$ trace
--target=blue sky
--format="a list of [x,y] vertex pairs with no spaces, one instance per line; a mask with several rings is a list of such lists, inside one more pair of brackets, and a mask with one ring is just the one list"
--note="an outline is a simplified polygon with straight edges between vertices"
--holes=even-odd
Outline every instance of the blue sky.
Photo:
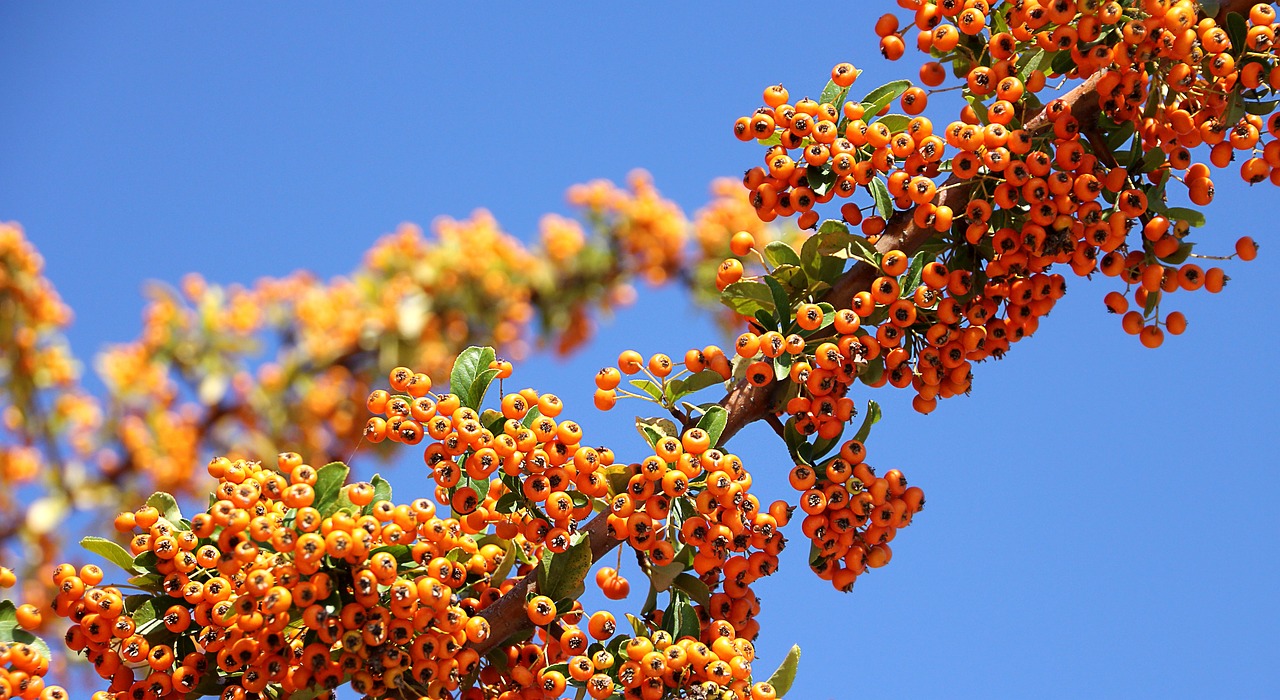
[[[911,59],[892,66],[877,57],[868,17],[897,8],[884,0],[839,7],[651,5],[642,10],[586,4],[548,7],[379,4],[367,10],[333,4],[130,5],[7,4],[0,8],[0,220],[19,220],[46,257],[49,275],[78,314],[71,341],[82,357],[137,333],[144,280],[174,281],[193,269],[218,282],[245,282],[302,268],[327,276],[350,271],[370,244],[397,224],[488,208],[514,233],[527,236],[543,212],[565,210],[563,192],[569,184],[646,167],[664,193],[691,210],[704,200],[708,181],[755,165],[760,151],[731,138],[731,121],[758,104],[763,86],[781,81],[795,94],[818,93],[832,64],[847,60],[867,69],[854,92],[916,71]],[[758,670],[766,676],[793,642],[804,648],[795,699],[894,691],[917,697],[1175,697],[1280,694],[1277,574],[1276,372],[1272,282],[1280,277],[1272,236],[1277,192],[1266,184],[1250,189],[1223,172],[1200,241],[1225,253],[1244,232],[1263,242],[1259,261],[1228,266],[1233,279],[1224,294],[1175,295],[1191,327],[1156,351],[1143,350],[1101,306],[1110,281],[1071,280],[1069,297],[1007,359],[978,367],[974,396],[943,402],[933,416],[914,415],[905,396],[876,392],[887,413],[868,443],[874,465],[900,468],[928,494],[928,509],[895,540],[893,563],[859,580],[854,594],[839,595],[808,571],[798,527],[779,574],[757,586],[764,603]],[[623,407],[603,416],[590,408],[591,374],[623,349],[675,352],[718,339],[705,318],[686,319],[678,294],[645,290],[639,303],[611,320],[588,349],[565,362],[539,357],[518,368],[517,381],[558,392],[591,436],[627,454],[641,448]],[[732,443],[754,471],[761,499],[786,496],[787,456],[768,428],[757,426]],[[401,496],[427,488],[405,468],[394,479]],[[679,313],[669,337],[650,331]]]

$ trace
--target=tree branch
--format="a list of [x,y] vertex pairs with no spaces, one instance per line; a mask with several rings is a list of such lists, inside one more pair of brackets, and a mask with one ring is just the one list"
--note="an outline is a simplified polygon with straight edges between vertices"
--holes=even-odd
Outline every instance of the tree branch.
[[[488,640],[473,647],[482,655],[520,631],[532,626],[523,608],[526,597],[535,587],[537,572],[535,568],[497,601],[479,613],[490,622],[491,634]],[[725,444],[748,424],[772,417],[781,382],[759,388],[742,379],[718,403],[728,410],[728,419],[718,445]],[[916,226],[912,210],[895,212],[874,247],[881,253],[896,249],[912,255],[937,233],[930,227]],[[861,261],[845,272],[823,299],[838,309],[849,308],[855,293],[869,290],[880,271]],[[1084,125],[1096,124],[1099,113],[1099,100],[1095,88],[1105,72],[1098,72],[1059,98],[1069,105],[1074,116]],[[606,514],[599,514],[581,529],[590,539],[593,561],[597,561],[622,542],[609,536]],[[973,183],[952,175],[946,182],[939,203],[959,212],[963,211],[972,194]],[[1025,123],[1023,128],[1035,132],[1041,131],[1051,123],[1044,108]],[[1248,10],[1254,3],[1249,0],[1230,0],[1223,5],[1222,12]]]

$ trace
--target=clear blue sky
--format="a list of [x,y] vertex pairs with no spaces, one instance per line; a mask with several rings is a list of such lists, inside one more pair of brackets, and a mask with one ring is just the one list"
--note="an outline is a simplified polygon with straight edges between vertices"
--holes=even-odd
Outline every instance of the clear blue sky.
[[[78,315],[71,339],[82,356],[137,333],[144,280],[174,281],[193,269],[225,283],[306,268],[325,276],[349,272],[376,237],[406,220],[420,223],[486,206],[513,232],[527,236],[543,212],[564,210],[563,192],[569,184],[647,167],[664,193],[691,209],[703,201],[709,180],[754,166],[760,152],[731,138],[731,122],[757,105],[762,86],[781,80],[795,94],[818,93],[832,64],[846,59],[868,69],[858,84],[869,88],[916,66],[882,64],[864,16],[897,8],[882,0],[838,6],[659,4],[635,11],[597,4],[462,9],[382,3],[361,10],[327,3],[184,5],[5,4],[0,10],[0,220],[19,220],[47,258],[49,274]],[[978,367],[974,396],[944,402],[932,416],[913,415],[905,397],[878,392],[887,414],[868,443],[874,465],[899,467],[928,494],[928,509],[895,540],[893,563],[863,578],[852,595],[839,595],[807,571],[803,535],[796,530],[781,573],[757,586],[764,603],[759,669],[766,676],[793,642],[805,649],[794,699],[887,693],[920,697],[1167,697],[1280,696],[1280,605],[1275,594],[1280,513],[1276,464],[1277,324],[1270,316],[1279,269],[1273,237],[1277,192],[1266,184],[1250,189],[1224,172],[1202,239],[1227,252],[1237,236],[1249,231],[1264,244],[1258,262],[1232,265],[1226,293],[1174,296],[1191,321],[1187,334],[1147,352],[1102,310],[1109,281],[1073,281],[1068,299],[1007,360]],[[541,357],[517,369],[517,380],[561,393],[592,437],[635,455],[641,446],[621,411],[602,416],[590,409],[590,374],[626,347],[673,352],[716,339],[704,320],[668,324],[670,338],[646,331],[681,307],[673,294],[658,291],[612,321],[589,349],[564,363]],[[767,429],[753,429],[732,444],[754,470],[761,498],[785,496],[786,453]],[[407,468],[395,480],[400,495],[427,489]]]

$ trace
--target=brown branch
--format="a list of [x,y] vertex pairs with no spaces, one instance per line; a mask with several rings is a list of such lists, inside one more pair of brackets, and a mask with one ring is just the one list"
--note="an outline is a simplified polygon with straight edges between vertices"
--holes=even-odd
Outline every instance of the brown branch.
[[[718,444],[723,445],[747,425],[774,416],[775,392],[785,385],[778,383],[762,387],[754,386],[743,378],[718,403],[728,410],[728,421]],[[513,635],[531,626],[524,608],[525,597],[535,588],[537,573],[536,567],[497,601],[480,613],[491,624],[491,635],[487,641],[474,647],[482,654],[494,648]],[[937,233],[930,227],[917,226],[913,219],[914,210],[894,212],[874,248],[881,253],[896,249],[912,255]],[[869,290],[880,271],[861,261],[845,272],[823,299],[838,309],[849,308],[855,293]],[[1095,89],[1104,72],[1098,72],[1059,98],[1070,106],[1073,116],[1087,127],[1096,126],[1099,113],[1099,100]],[[606,514],[599,514],[582,528],[590,538],[593,560],[597,561],[622,542],[609,537]],[[946,182],[939,203],[961,213],[972,194],[973,184],[952,175]],[[1023,128],[1035,132],[1041,131],[1050,124],[1047,108],[1043,109],[1025,122]],[[1246,10],[1254,3],[1247,0],[1231,0],[1223,5],[1223,12]]]
[[[537,576],[541,563],[526,575],[498,600],[479,613],[490,623],[490,635],[487,640],[473,646],[482,655],[517,633],[532,626],[524,608],[527,595],[536,589]],[[579,530],[589,539],[593,562],[597,561],[623,541],[614,539],[609,535],[608,512],[598,514]]]

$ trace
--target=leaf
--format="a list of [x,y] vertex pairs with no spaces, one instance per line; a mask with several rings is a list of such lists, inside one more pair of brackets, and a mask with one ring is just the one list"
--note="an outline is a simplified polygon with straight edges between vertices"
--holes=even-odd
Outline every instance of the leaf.
[[825,164],[822,166],[808,166],[806,169],[806,178],[808,185],[814,192],[816,196],[821,197],[827,194],[827,193],[836,182],[837,176],[830,166]]
[[27,631],[17,627],[16,607],[11,600],[0,601],[0,642],[14,642],[24,644],[34,648],[47,659],[51,658],[51,652],[46,642],[42,639]]
[[922,274],[922,270],[927,256],[925,253],[917,253],[912,259],[901,285],[901,293],[903,297],[907,297],[911,296],[919,285]]
[[487,367],[479,373],[471,385],[471,394],[474,404],[472,407],[478,409],[482,404],[487,391],[493,380],[498,374],[499,370]]
[[651,633],[651,632],[647,625],[640,619],[630,613],[626,613],[626,617],[630,623],[632,627],[636,637],[648,637]]
[[716,371],[707,369],[684,378],[668,382],[666,392],[666,400],[674,404],[690,394],[724,382],[723,377]]
[[[781,265],[774,269],[772,273],[765,280],[771,279],[782,285],[783,289],[788,292],[788,297],[792,291],[798,293],[806,290],[808,283],[806,276],[801,268],[795,265]],[[786,313],[777,313],[781,320],[785,320]],[[789,311],[789,305],[783,307],[783,310]],[[774,296],[775,305],[778,297]],[[772,291],[774,286],[769,285]]]
[[862,103],[866,115],[875,115],[882,109],[901,96],[905,91],[911,87],[912,83],[907,80],[896,80],[881,86],[873,90],[863,98]]
[[133,612],[132,617],[136,627],[140,628],[144,625],[156,619],[157,615],[153,600],[148,598]]
[[707,432],[709,438],[709,442],[712,447],[718,446],[720,438],[727,424],[728,412],[724,407],[716,405],[708,408],[705,414],[699,420],[697,427]]
[[780,665],[770,677],[767,682],[774,688],[777,697],[784,697],[791,688],[794,682],[801,653],[798,645],[793,645]]
[[672,586],[677,589],[689,595],[694,601],[706,606],[710,604],[711,592],[707,585],[700,579],[688,573],[680,573],[672,582]]
[[1194,248],[1194,243],[1182,242],[1174,252],[1167,256],[1160,259],[1164,262],[1171,265],[1180,265],[1186,261],[1189,257]]
[[483,373],[496,358],[495,351],[490,347],[470,346],[461,352],[456,359],[450,375],[450,391],[459,397],[462,405],[475,409],[479,406],[478,398],[474,392],[477,382]]
[[[1243,97],[1239,88],[1233,90],[1230,96],[1227,108],[1222,119],[1223,123],[1229,128],[1234,128],[1245,115],[1245,107]],[[1231,14],[1235,17],[1235,12]]]
[[663,392],[657,383],[649,380],[640,379],[630,380],[630,384],[644,392],[657,401],[661,401],[663,396]]
[[788,265],[800,265],[800,257],[792,247],[781,241],[773,241],[765,246],[764,253],[765,257],[773,266]]
[[592,555],[589,537],[582,536],[563,553],[554,553],[549,550],[544,551],[538,575],[538,592],[555,600],[569,597],[581,586],[592,564]]
[[735,312],[745,316],[752,316],[759,310],[774,311],[775,307],[770,289],[766,284],[759,282],[746,282],[740,281],[728,285],[721,293],[721,303]]
[[680,431],[674,422],[669,419],[660,417],[644,419],[636,417],[636,427],[652,448],[662,438],[668,436],[679,437]]
[[494,511],[504,514],[510,514],[516,511],[521,504],[521,496],[517,493],[512,491],[505,494],[498,499],[494,506]]
[[1158,290],[1147,295],[1143,313],[1145,318],[1152,318],[1154,312],[1158,306],[1162,295],[1162,291]]
[[1017,62],[1017,74],[1020,80],[1025,83],[1032,72],[1040,68],[1044,60],[1046,53],[1044,49],[1037,49],[1035,51],[1021,55]]
[[877,177],[872,179],[868,187],[874,199],[877,213],[886,220],[892,216],[894,210],[891,197],[884,181]]
[[1248,28],[1243,14],[1236,12],[1227,13],[1226,20],[1226,30],[1231,43],[1231,53],[1236,56],[1240,56],[1246,46]]
[[1165,214],[1166,218],[1172,221],[1185,221],[1192,227],[1203,227],[1206,223],[1206,216],[1201,212],[1191,209],[1179,207],[1168,208]]
[[671,588],[672,584],[676,578],[686,570],[684,563],[679,561],[673,561],[672,563],[651,566],[648,575],[652,586],[659,592],[666,591]]
[[164,492],[155,492],[146,500],[145,504],[158,510],[161,516],[173,524],[176,525],[181,522],[182,516],[177,501],[171,494]]
[[907,116],[899,114],[888,114],[876,120],[887,128],[891,132],[895,133],[903,131],[908,127],[911,118]]
[[631,475],[628,465],[622,464],[615,464],[603,469],[603,475],[606,480],[611,497],[626,490]]
[[1118,129],[1106,135],[1106,144],[1111,151],[1116,151],[1127,142],[1131,140],[1136,130],[1132,121],[1127,121],[1118,126]]
[[982,98],[974,95],[966,94],[965,98],[979,120],[984,125],[989,123],[990,121],[988,108]]
[[135,565],[134,557],[119,544],[111,540],[95,536],[86,536],[79,542],[83,548],[108,560],[128,573],[139,574],[145,573],[144,570]]
[[1265,116],[1276,110],[1276,106],[1280,106],[1280,100],[1271,100],[1273,101],[1249,102],[1245,102],[1245,109],[1248,114],[1259,116]]
[[317,478],[314,488],[315,494],[313,506],[324,516],[332,515],[337,509],[340,492],[348,477],[350,471],[348,466],[341,462],[332,462],[320,468],[317,472]]
[[873,425],[881,420],[882,414],[880,406],[875,400],[869,400],[867,411],[862,424],[859,430],[853,439],[865,443]]
[[136,575],[127,579],[127,583],[138,588],[152,592],[160,592],[164,576],[156,573],[150,574]]
[[374,499],[368,508],[370,513],[372,504],[382,500],[391,501],[392,497],[392,488],[390,483],[379,474],[375,474],[371,479],[371,483],[374,489]]
[[1199,0],[1199,4],[1202,12],[1205,17],[1215,17],[1220,10],[1221,0]]
[[678,640],[685,637],[691,637],[695,639],[699,638],[701,626],[689,596],[684,592],[672,589],[670,602],[663,617],[663,629],[671,633],[674,639]]
[[486,498],[492,482],[487,478],[466,478],[463,483],[471,487],[476,492],[478,501],[483,502]]
[[[832,104],[838,108],[845,101],[849,88],[837,85],[832,81],[828,81],[821,94],[819,102]],[[860,69],[855,69],[854,74],[854,80],[864,72]]]
[[1157,146],[1146,151],[1143,155],[1143,166],[1142,173],[1149,173],[1154,172],[1166,163],[1166,155],[1162,149]]
[[781,283],[772,276],[766,276],[765,280],[772,293],[774,304],[777,311],[776,315],[780,326],[789,324],[792,320],[791,303],[787,292]]
[[497,566],[491,576],[490,580],[495,586],[504,581],[516,562],[515,547],[514,543],[508,540],[503,540],[504,551],[503,558]]

